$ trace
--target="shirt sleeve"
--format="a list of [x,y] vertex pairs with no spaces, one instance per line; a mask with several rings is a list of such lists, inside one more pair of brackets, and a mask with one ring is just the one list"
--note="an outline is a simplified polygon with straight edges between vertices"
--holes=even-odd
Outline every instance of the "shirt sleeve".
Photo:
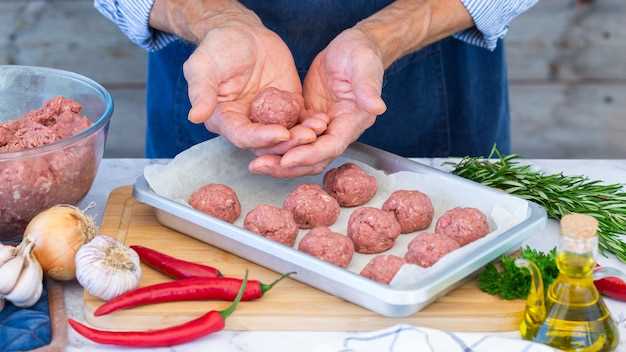
[[456,34],[455,37],[470,44],[486,48],[493,51],[496,47],[498,39],[502,38],[507,34],[509,24],[513,19],[526,11],[536,4],[539,0],[461,0],[471,16],[475,25],[474,27]]
[[101,14],[116,24],[121,31],[135,44],[150,51],[155,51],[163,48],[179,38],[174,35],[156,30],[150,27],[149,22],[149,15],[155,0],[94,0],[94,6]]

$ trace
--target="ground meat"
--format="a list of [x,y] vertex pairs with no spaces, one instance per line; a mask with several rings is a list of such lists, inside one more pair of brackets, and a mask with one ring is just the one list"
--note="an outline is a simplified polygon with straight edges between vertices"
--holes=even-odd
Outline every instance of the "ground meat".
[[289,129],[298,123],[301,106],[301,99],[297,94],[281,90],[273,87],[269,87],[260,91],[252,102],[250,117],[251,121],[266,124],[279,124]]
[[207,184],[194,192],[189,199],[189,203],[192,207],[205,213],[223,220],[232,223],[239,217],[241,210],[240,202],[234,190],[227,186],[222,184]]
[[327,227],[316,227],[307,233],[300,242],[298,249],[320,259],[344,268],[348,266],[352,258],[354,251],[354,246],[351,239],[341,234],[333,232]]
[[353,207],[365,204],[375,196],[377,188],[376,178],[369,175],[358,166],[352,163],[347,163],[337,168],[332,169],[325,174],[323,182],[325,190],[338,201],[342,207]]
[[22,233],[30,219],[40,211],[59,203],[76,204],[88,191],[95,176],[100,151],[96,149],[96,143],[100,137],[95,135],[84,140],[55,151],[27,158],[2,160],[2,153],[15,152],[43,146],[69,137],[89,127],[90,120],[80,114],[81,106],[75,101],[61,97],[57,97],[45,103],[42,108],[32,111],[17,119],[0,124],[0,240],[8,240],[17,239]]
[[480,210],[473,208],[462,208],[458,207],[447,211],[439,218],[436,224],[435,232],[441,234],[446,235],[453,239],[461,245],[467,244],[485,236],[490,231],[488,222],[486,217]]
[[283,203],[283,207],[291,211],[297,224],[303,229],[313,228],[319,226],[329,226],[335,223],[340,213],[340,207],[336,200],[327,193],[318,184],[302,184],[289,194]]
[[424,232],[419,234],[409,243],[407,252],[405,255],[405,260],[409,263],[417,264],[423,267],[430,267],[438,261],[445,255],[459,248],[460,248],[459,244],[454,240],[447,236],[440,234],[435,234]]
[[430,198],[425,194],[418,191],[400,190],[392,193],[390,197],[385,202],[382,209],[393,213],[400,224],[402,233],[404,234],[428,228],[432,221],[434,214],[434,210]]
[[379,253],[383,252],[393,247],[395,240],[400,234],[400,226],[393,214],[376,208],[366,207],[355,210],[351,215],[348,222],[348,235],[353,241],[357,252],[366,254]]
[[0,124],[0,153],[13,152],[34,148],[52,143],[69,137],[89,127],[90,123],[89,119],[80,115],[81,107],[78,103],[72,100],[61,97],[57,97],[47,102],[46,102],[42,108],[32,111],[17,119]]
[[291,212],[285,209],[278,208],[271,205],[262,204],[258,206],[246,215],[244,222],[244,227],[250,231],[254,232],[267,238],[284,244],[288,246],[293,246],[298,233],[298,227],[294,220]]
[[403,265],[406,263],[404,259],[398,256],[392,255],[378,255],[371,260],[363,269],[360,274],[365,277],[384,284],[389,284],[394,277]]

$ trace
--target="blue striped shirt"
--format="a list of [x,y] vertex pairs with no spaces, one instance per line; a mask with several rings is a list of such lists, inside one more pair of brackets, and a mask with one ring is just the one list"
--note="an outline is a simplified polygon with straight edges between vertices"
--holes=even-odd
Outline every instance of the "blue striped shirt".
[[[537,0],[461,0],[473,19],[475,27],[456,34],[455,37],[468,43],[492,50],[496,47],[497,41],[507,33],[509,23],[516,17],[526,11],[539,1]],[[94,0],[95,6],[98,11],[116,24],[125,35],[134,43],[150,51],[159,50],[178,38],[175,35],[158,31],[149,26],[149,17],[152,6],[155,0]]]

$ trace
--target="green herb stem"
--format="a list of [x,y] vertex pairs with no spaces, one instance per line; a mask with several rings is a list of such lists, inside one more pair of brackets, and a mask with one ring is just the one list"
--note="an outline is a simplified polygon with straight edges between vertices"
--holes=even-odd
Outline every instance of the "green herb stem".
[[[453,173],[457,175],[485,185],[503,190],[509,193],[539,204],[545,208],[549,217],[557,220],[569,213],[584,213],[595,217],[599,223],[599,245],[601,252],[614,254],[621,262],[626,262],[626,244],[620,237],[626,233],[626,193],[621,184],[605,184],[597,180],[592,180],[583,176],[567,176],[561,173],[555,174],[545,174],[532,168],[528,165],[519,164],[517,155],[502,155],[495,146],[488,158],[465,157],[459,163],[446,163],[454,165]],[[496,157],[500,160],[489,160]]]

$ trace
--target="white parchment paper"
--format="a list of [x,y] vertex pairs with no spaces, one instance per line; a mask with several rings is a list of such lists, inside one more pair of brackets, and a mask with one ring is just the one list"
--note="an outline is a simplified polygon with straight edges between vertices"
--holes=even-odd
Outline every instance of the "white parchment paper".
[[[198,188],[208,183],[220,183],[230,186],[236,191],[242,206],[242,216],[234,223],[242,228],[245,215],[259,204],[271,204],[280,207],[285,197],[298,185],[304,183],[322,183],[323,174],[286,180],[251,174],[248,170],[248,164],[254,157],[249,151],[239,150],[220,137],[191,147],[177,156],[167,164],[154,164],[145,168],[144,175],[151,188],[159,195],[186,204],[186,199]],[[357,164],[370,174],[377,178],[378,191],[375,197],[364,206],[380,207],[393,191],[403,189],[424,191],[431,199],[436,213],[433,222],[428,230],[432,231],[438,218],[447,210],[458,206],[478,208],[489,217],[491,232],[486,236],[447,255],[430,268],[425,269],[415,265],[404,265],[390,285],[397,287],[410,286],[429,272],[465,256],[471,255],[472,249],[480,243],[491,240],[527,217],[528,205],[525,201],[508,195],[485,191],[456,179],[444,177],[438,174],[425,173],[401,172],[389,175],[360,162],[339,157],[328,168],[335,167],[349,161]],[[405,255],[408,244],[417,233],[403,234],[397,239],[394,247],[384,254]],[[348,217],[355,208],[342,208],[338,221],[331,227],[333,231],[346,235]],[[376,255],[355,254],[347,270],[357,273]],[[307,230],[301,230],[294,248],[298,246],[300,240]]]

